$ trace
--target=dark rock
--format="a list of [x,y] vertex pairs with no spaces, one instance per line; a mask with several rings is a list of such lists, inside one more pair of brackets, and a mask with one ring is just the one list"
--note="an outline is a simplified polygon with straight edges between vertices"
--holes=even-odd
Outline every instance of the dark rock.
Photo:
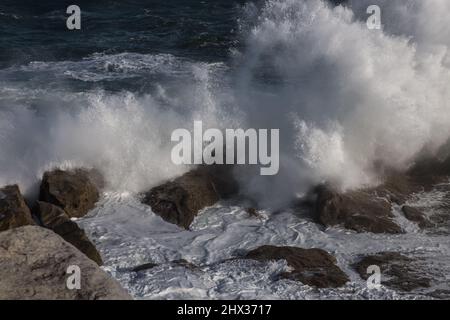
[[249,207],[251,208],[247,208],[245,209],[247,213],[248,213],[250,217],[260,217],[260,216],[255,208]]
[[184,228],[188,229],[198,212],[204,208],[213,205],[222,198],[226,198],[237,192],[237,184],[232,175],[232,167],[228,166],[218,166],[203,166],[191,171],[176,179],[156,187],[145,193],[142,202],[147,205],[151,206],[153,212],[159,215],[165,220]]
[[144,271],[150,269],[151,269],[157,266],[157,264],[151,263],[146,263],[132,268],[131,271],[133,272],[137,272]]
[[[374,188],[369,188],[341,193],[328,186],[319,186],[313,192],[317,195],[315,205],[315,218],[326,226],[340,225],[346,228],[361,232],[388,233],[402,233],[401,228],[392,220],[393,216],[390,203],[404,204],[409,197],[415,193],[425,191],[430,191],[437,184],[447,181],[450,174],[450,157],[444,157],[445,161],[428,157],[420,160],[406,172],[396,172],[389,169],[382,173],[386,177],[384,183]],[[406,214],[423,226],[427,226],[427,222],[420,217],[417,212],[413,213],[410,211]]]
[[[25,226],[0,233],[0,300],[6,299],[65,300],[101,300],[110,299],[114,300],[131,299],[130,295],[116,281],[78,250],[51,230],[36,226]],[[69,266],[79,266],[81,284],[80,289],[72,289],[67,288],[67,282],[72,274],[67,273]]]
[[386,199],[378,198],[375,194],[365,191],[352,191],[340,194],[327,186],[322,186],[316,189],[317,198],[315,208],[316,216],[320,223],[326,226],[333,226],[340,225],[346,228],[361,232],[386,233],[402,233],[402,229],[393,221],[393,215],[391,209],[391,205]]
[[318,249],[305,249],[293,247],[281,247],[266,245],[250,251],[245,256],[246,259],[251,259],[260,261],[277,260],[284,259],[293,270],[282,274],[282,277],[299,281],[307,285],[323,288],[339,287],[344,285],[350,280],[347,276],[336,264],[336,259],[324,250]]
[[385,173],[386,178],[384,183],[373,190],[380,196],[384,196],[389,197],[391,201],[401,205],[414,193],[425,191],[431,191],[435,185],[447,181],[450,174],[450,157],[448,157],[443,161],[436,158],[431,158],[427,157],[419,160],[408,170],[405,172],[393,172]]
[[[191,270],[197,270],[200,268],[199,267],[192,263],[184,259],[179,259],[177,260],[172,261],[169,263],[176,266],[180,266]],[[130,269],[132,272],[136,272],[145,271],[153,268],[158,266],[158,264],[152,263],[144,263],[146,264],[139,265]]]
[[180,259],[170,262],[173,264],[179,266],[181,266],[187,269],[194,270],[199,270],[199,267],[196,265],[184,259]]
[[435,185],[447,181],[450,174],[450,157],[446,156],[442,157],[447,160],[440,160],[438,156],[432,157],[421,157],[411,168],[404,172],[401,172],[389,170],[384,172],[385,181],[380,186],[371,189],[379,196],[385,197],[391,201],[401,205],[413,194],[419,192],[432,190]]
[[364,257],[358,262],[354,266],[355,269],[365,281],[371,275],[367,273],[367,268],[372,265],[375,265],[379,267],[381,271],[381,284],[394,289],[405,291],[410,291],[421,288],[429,288],[431,285],[431,279],[427,276],[423,266],[420,265],[415,259],[407,257],[397,252],[382,252],[377,254]]
[[409,220],[415,222],[419,225],[420,228],[424,228],[432,226],[432,224],[425,216],[421,211],[416,208],[409,206],[406,205],[402,207],[402,211],[405,217]]
[[449,300],[450,298],[450,290],[442,289],[438,289],[428,294],[432,297],[436,299]]
[[99,179],[96,174],[95,179],[90,177],[94,175],[91,170],[77,169],[76,170],[70,171],[55,170],[44,174],[40,189],[40,195],[39,200],[53,204],[63,209],[69,217],[81,217],[87,214],[88,211],[94,208],[95,204],[99,199],[99,192],[94,180]]
[[89,258],[94,261],[99,265],[103,264],[102,258],[96,248],[85,234],[84,230],[79,227],[76,222],[72,221],[62,209],[49,203],[38,201],[36,205],[36,212],[43,226],[52,230],[59,235],[65,240],[77,248]]
[[27,225],[31,225],[35,224],[30,211],[23,198],[17,185],[11,185],[0,188],[0,231],[1,231]]

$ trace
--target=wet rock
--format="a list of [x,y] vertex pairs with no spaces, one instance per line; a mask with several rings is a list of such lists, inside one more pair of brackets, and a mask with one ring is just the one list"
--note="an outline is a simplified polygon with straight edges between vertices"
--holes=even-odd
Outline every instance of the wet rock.
[[407,257],[397,252],[382,252],[377,254],[364,257],[354,265],[355,270],[358,272],[362,279],[367,280],[371,274],[367,274],[367,268],[372,265],[375,265],[379,267],[381,271],[381,284],[391,288],[408,292],[420,288],[429,288],[431,285],[431,279],[427,276],[423,266],[420,265],[415,259]]
[[449,300],[450,298],[450,290],[442,289],[438,289],[428,294],[432,297],[436,299]]
[[200,268],[196,265],[191,262],[188,261],[184,259],[180,259],[170,262],[173,264],[179,266],[181,266],[187,269],[192,270],[199,270]]
[[335,226],[339,225],[345,228],[361,232],[386,233],[394,233],[392,234],[402,233],[402,229],[393,221],[393,215],[391,205],[386,199],[378,198],[375,194],[365,191],[352,191],[344,193],[340,193],[327,186],[322,186],[316,189],[317,198],[315,206],[315,214],[320,223],[326,226]]
[[[340,193],[329,186],[324,185],[317,187],[314,191],[317,197],[314,206],[315,218],[325,226],[331,226],[340,225],[346,228],[361,232],[388,233],[402,233],[401,229],[392,219],[392,203],[403,205],[411,195],[418,192],[429,191],[437,184],[447,181],[450,175],[450,157],[445,158],[445,162],[435,158],[424,158],[420,160],[410,169],[405,172],[397,172],[387,169],[382,175],[386,177],[384,183],[376,187]],[[407,209],[407,215],[423,226],[429,224],[417,213]]]
[[159,265],[152,263],[144,263],[146,264],[139,265],[135,267],[131,268],[132,273],[133,272],[136,272],[145,271],[153,268]]
[[180,177],[156,187],[144,194],[142,202],[147,205],[151,206],[153,212],[159,215],[166,221],[177,225],[183,228],[188,229],[198,212],[204,208],[213,205],[222,198],[227,198],[237,192],[237,184],[232,175],[232,166],[202,166],[185,174]]
[[83,230],[73,221],[67,215],[62,209],[49,203],[38,201],[35,208],[37,216],[38,216],[43,226],[52,230],[59,235],[65,240],[77,248],[89,258],[94,261],[99,265],[103,264],[102,258],[96,248],[89,239]]
[[[113,279],[92,261],[70,244],[65,241],[55,233],[45,228],[34,226],[25,226],[0,233],[0,299],[73,299],[77,300],[118,299],[131,299],[130,295]],[[81,284],[80,289],[68,289],[67,284],[69,277],[75,275],[66,273],[69,266],[78,266],[80,270],[80,276]]]
[[[192,263],[184,259],[180,259],[172,261],[169,263],[174,266],[179,266],[192,270],[199,270],[199,267]],[[141,265],[136,266],[130,269],[132,272],[136,272],[145,271],[154,268],[158,266],[158,264],[153,263],[149,262],[151,263],[145,263]]]
[[372,190],[380,196],[385,197],[400,205],[404,204],[407,199],[414,193],[426,191],[431,191],[435,185],[447,181],[450,174],[450,157],[449,157],[442,161],[437,158],[431,158],[427,157],[419,160],[410,169],[405,172],[391,172],[385,173],[385,182]]
[[23,198],[17,185],[11,185],[0,188],[0,231],[2,231],[26,225],[31,225],[35,224],[30,211]]
[[432,224],[421,211],[416,208],[409,206],[406,205],[402,207],[402,211],[405,217],[409,220],[415,222],[419,225],[420,228],[424,228],[432,226]]
[[323,288],[328,288],[341,287],[350,280],[347,276],[336,264],[336,259],[324,250],[318,249],[305,249],[293,247],[281,247],[266,245],[250,251],[245,256],[245,258],[260,261],[279,260],[284,259],[293,270],[282,274],[282,277],[299,281],[307,285]]
[[251,217],[259,218],[260,216],[260,215],[256,209],[252,207],[250,207],[245,209],[246,211],[249,215]]
[[94,208],[95,204],[99,199],[99,192],[96,182],[99,178],[95,171],[90,171],[82,169],[77,169],[72,171],[55,170],[44,174],[40,189],[40,195],[39,200],[53,204],[63,209],[69,217],[81,217],[87,214],[88,211]]

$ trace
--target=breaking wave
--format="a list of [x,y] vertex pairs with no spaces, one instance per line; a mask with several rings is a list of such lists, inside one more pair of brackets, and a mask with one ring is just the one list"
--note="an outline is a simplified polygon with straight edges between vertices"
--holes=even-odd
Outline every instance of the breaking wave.
[[[450,3],[445,0],[356,0],[336,7],[323,0],[269,0],[259,4],[246,4],[239,20],[242,49],[233,53],[229,64],[196,62],[166,54],[157,55],[125,53],[114,55],[94,55],[79,61],[41,62],[0,70],[1,93],[0,106],[0,165],[2,169],[0,185],[18,182],[24,190],[31,190],[43,171],[51,166],[82,165],[102,169],[112,189],[137,191],[184,172],[188,168],[173,166],[170,161],[170,133],[175,128],[191,128],[194,120],[203,120],[206,126],[221,128],[230,127],[279,128],[281,136],[280,174],[274,177],[262,177],[248,168],[238,168],[239,178],[249,193],[272,204],[284,201],[318,182],[330,181],[343,188],[354,188],[379,182],[379,166],[406,169],[422,151],[434,152],[450,138],[450,92],[447,87],[450,82],[450,27],[446,18],[450,13]],[[366,7],[377,3],[382,9],[382,30],[369,30],[366,25]],[[107,86],[114,82],[110,90],[86,87],[86,83]],[[134,89],[124,90],[132,82]]]
[[[288,146],[288,155],[309,177],[312,182],[331,181],[343,188],[353,188],[379,182],[378,169],[380,165],[398,169],[406,169],[423,150],[434,152],[450,138],[450,93],[448,85],[450,79],[449,26],[445,18],[450,12],[450,2],[437,0],[423,1],[351,1],[345,6],[334,7],[323,1],[270,0],[259,8],[254,5],[247,6],[249,21],[246,49],[242,56],[241,86],[250,90],[258,78],[276,79],[271,98],[267,101],[261,98],[254,111],[264,108],[263,121],[267,122],[281,113],[286,119],[278,124],[285,133],[295,138]],[[379,4],[382,14],[383,30],[369,30],[366,25],[368,5]],[[291,157],[294,152],[298,161]]]

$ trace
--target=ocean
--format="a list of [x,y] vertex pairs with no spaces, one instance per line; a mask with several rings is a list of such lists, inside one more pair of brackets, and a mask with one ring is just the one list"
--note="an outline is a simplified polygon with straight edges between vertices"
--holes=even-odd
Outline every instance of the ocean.
[[[380,184],[379,163],[399,171],[408,168],[421,153],[434,154],[450,139],[450,26],[447,22],[450,9],[448,0],[349,0],[345,6],[336,6],[325,0],[198,1],[190,0],[144,0],[50,1],[0,0],[0,186],[17,183],[29,199],[35,199],[42,174],[52,168],[88,167],[100,170],[106,181],[106,188],[99,205],[86,217],[79,220],[104,257],[105,269],[137,298],[150,299],[187,298],[253,299],[258,298],[291,299],[350,299],[386,298],[393,299],[430,297],[429,291],[406,293],[386,288],[371,291],[350,266],[360,255],[382,251],[401,251],[432,261],[443,280],[438,289],[449,290],[450,254],[448,233],[426,233],[402,217],[398,207],[395,213],[398,223],[408,231],[401,235],[360,234],[339,228],[323,229],[300,212],[296,214],[285,208],[292,199],[303,195],[314,185],[330,180],[343,191]],[[238,180],[246,195],[263,208],[260,220],[247,217],[244,208],[233,203],[222,202],[205,210],[195,220],[189,232],[165,222],[137,200],[139,193],[188,171],[192,167],[175,165],[170,161],[171,133],[176,128],[192,129],[195,120],[211,128],[233,128],[280,129],[280,172],[274,177],[260,176],[253,166],[240,169]],[[284,262],[265,263],[227,260],[240,250],[249,249],[261,244],[273,244],[323,248],[336,255],[340,267],[349,274],[351,281],[345,288],[317,290],[290,280],[278,280],[275,275],[288,268]],[[448,189],[442,188],[413,199],[432,214],[448,201]],[[368,30],[366,7],[377,3],[382,9],[383,29]],[[81,8],[81,30],[67,30],[66,7],[75,3]],[[161,265],[142,274],[130,272],[129,267],[152,261]],[[185,259],[198,265],[200,270],[191,270],[169,263],[176,259]]]

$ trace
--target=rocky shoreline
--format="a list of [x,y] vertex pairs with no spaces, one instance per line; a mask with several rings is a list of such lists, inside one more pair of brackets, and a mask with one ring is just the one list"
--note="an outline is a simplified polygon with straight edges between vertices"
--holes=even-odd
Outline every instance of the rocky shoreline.
[[[98,267],[104,264],[101,255],[85,233],[73,219],[82,217],[95,207],[100,197],[103,180],[99,172],[80,168],[70,171],[56,170],[45,173],[41,182],[39,200],[29,207],[16,185],[0,188],[0,234],[3,251],[0,255],[0,299],[28,298],[33,299],[126,299],[131,298],[117,283]],[[422,213],[420,209],[406,204],[408,198],[418,192],[428,190],[440,182],[448,181],[450,160],[441,162],[421,164],[406,172],[391,174],[384,183],[374,188],[341,192],[328,185],[320,185],[313,189],[307,201],[302,200],[301,206],[308,208],[316,222],[327,228],[336,226],[359,233],[400,234],[406,232],[396,223],[393,211],[397,206],[405,218],[422,229],[432,229],[436,224]],[[201,166],[177,178],[155,187],[140,196],[142,203],[151,207],[152,211],[166,221],[187,230],[196,216],[205,208],[225,199],[246,196],[240,194],[230,166]],[[335,257],[321,248],[304,248],[289,246],[274,246],[267,244],[253,249],[233,259],[249,259],[259,261],[286,260],[291,271],[281,273],[278,277],[297,281],[316,288],[335,288],[345,286],[350,280],[346,272],[337,265]],[[368,278],[367,267],[374,264],[379,265],[381,272],[389,276],[389,280],[381,283],[388,287],[407,292],[420,288],[428,288],[433,280],[432,275],[427,276],[427,267],[421,262],[397,252],[381,252],[374,255],[361,256],[357,263],[349,267],[364,280]],[[84,277],[85,289],[73,292],[64,288],[66,275],[63,269],[70,262],[90,271]],[[131,272],[140,272],[156,267],[156,263],[149,261],[133,268]],[[195,270],[197,265],[182,259],[171,263]],[[247,208],[248,213],[257,219],[259,211],[254,208]],[[419,273],[411,269],[413,265],[421,265]],[[21,272],[15,273],[11,272],[12,265]],[[103,278],[100,286],[96,281]],[[50,242],[46,247],[43,242]]]
[[[84,216],[94,207],[99,198],[99,190],[92,180],[90,171],[80,169],[72,171],[57,170],[45,173],[41,184],[39,200],[29,208],[17,185],[7,186],[0,189],[0,299],[130,299],[131,297],[118,283],[98,267],[103,264],[100,254],[81,228],[71,218]],[[76,290],[66,288],[67,272],[68,266],[79,266],[81,273],[81,288]]]

